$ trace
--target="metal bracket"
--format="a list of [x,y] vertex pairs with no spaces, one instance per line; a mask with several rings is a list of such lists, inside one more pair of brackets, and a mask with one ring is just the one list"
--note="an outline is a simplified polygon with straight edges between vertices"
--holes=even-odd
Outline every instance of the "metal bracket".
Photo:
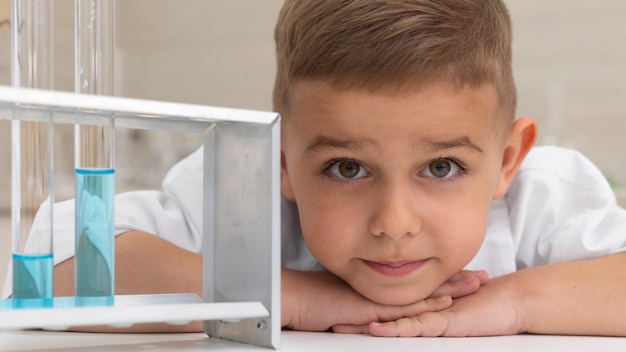
[[14,119],[28,121],[48,121],[51,113],[54,123],[97,125],[109,123],[108,119],[115,118],[115,126],[140,129],[180,131],[204,133],[203,234],[203,282],[205,302],[225,303],[260,302],[270,314],[266,317],[258,318],[258,312],[240,320],[218,319],[204,322],[204,329],[209,336],[278,349],[280,337],[280,201],[279,192],[280,148],[280,117],[276,113],[132,99],[0,86],[0,119]]

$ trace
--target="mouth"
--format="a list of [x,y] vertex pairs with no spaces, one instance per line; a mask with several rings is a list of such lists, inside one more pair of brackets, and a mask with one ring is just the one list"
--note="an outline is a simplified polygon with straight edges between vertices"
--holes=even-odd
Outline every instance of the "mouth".
[[363,259],[363,262],[369,267],[378,273],[387,276],[396,277],[400,277],[405,276],[413,272],[423,266],[428,260],[428,259],[413,261],[404,261],[386,262],[382,262],[370,261]]

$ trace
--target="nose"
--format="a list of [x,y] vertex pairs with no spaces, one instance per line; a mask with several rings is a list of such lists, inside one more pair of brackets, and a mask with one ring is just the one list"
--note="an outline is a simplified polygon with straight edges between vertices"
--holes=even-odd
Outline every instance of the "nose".
[[380,188],[377,192],[377,196],[373,205],[373,210],[369,220],[369,230],[372,235],[379,236],[386,236],[391,238],[397,240],[405,236],[413,236],[419,233],[421,229],[420,213],[418,199],[415,190],[411,189],[410,185],[405,185],[391,184]]

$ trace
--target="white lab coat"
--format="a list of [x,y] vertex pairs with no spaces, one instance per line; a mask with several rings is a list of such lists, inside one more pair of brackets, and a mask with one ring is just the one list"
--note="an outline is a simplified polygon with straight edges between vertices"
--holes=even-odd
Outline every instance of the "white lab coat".
[[[617,205],[614,195],[603,175],[592,163],[578,152],[556,147],[535,147],[527,156],[505,197],[492,202],[487,233],[482,247],[466,268],[487,270],[491,276],[498,276],[521,269],[553,263],[586,259],[626,251],[626,211]],[[131,230],[141,230],[163,238],[182,248],[198,253],[202,251],[202,148],[175,165],[169,172],[162,184],[163,191],[137,191],[117,195],[115,206],[115,233],[119,234]],[[295,203],[282,199],[282,262],[285,267],[304,270],[322,269],[305,245],[302,238]],[[74,255],[74,201],[56,203],[54,210],[54,263],[58,264]],[[2,297],[7,297],[12,291],[10,266]]]

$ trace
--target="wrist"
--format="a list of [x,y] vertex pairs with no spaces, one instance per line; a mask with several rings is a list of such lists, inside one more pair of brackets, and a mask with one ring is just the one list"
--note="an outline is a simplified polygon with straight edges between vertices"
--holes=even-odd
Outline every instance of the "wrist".
[[281,327],[292,328],[297,314],[298,301],[300,300],[301,295],[297,293],[299,285],[295,282],[297,278],[297,272],[290,269],[283,268],[281,271]]
[[508,304],[514,315],[514,320],[511,324],[511,334],[525,333],[530,331],[529,327],[532,325],[529,319],[532,315],[531,313],[534,297],[536,296],[534,284],[529,280],[530,276],[526,274],[525,270],[521,270],[513,273],[496,278],[491,280],[487,285],[496,285],[498,290]]

